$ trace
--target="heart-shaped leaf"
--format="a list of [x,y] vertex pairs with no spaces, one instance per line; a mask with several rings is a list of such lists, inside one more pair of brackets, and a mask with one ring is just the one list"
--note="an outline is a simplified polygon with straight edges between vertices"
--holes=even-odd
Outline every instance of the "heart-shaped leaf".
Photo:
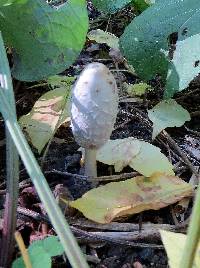
[[16,0],[11,3],[3,6],[0,3],[0,29],[7,44],[13,48],[14,65],[12,70],[13,74],[17,79],[27,81],[34,81],[43,79],[63,71],[73,63],[79,54],[84,44],[88,28],[88,18],[85,1],[83,0],[71,0],[58,8],[50,7],[44,0]]
[[187,110],[186,110],[174,100],[170,99],[165,101],[160,102],[154,107],[150,110],[148,110],[148,114],[149,118],[153,123],[153,132],[152,137],[154,140],[156,136],[163,130],[168,127],[178,127],[182,126],[185,122],[191,120],[190,115]]
[[180,91],[186,88],[191,80],[200,73],[200,46],[198,45],[200,40],[200,28],[197,26],[200,19],[200,8],[198,0],[161,0],[163,1],[158,1],[133,20],[127,27],[120,39],[120,46],[125,56],[133,66],[137,74],[144,80],[148,80],[157,75],[157,74],[161,75],[164,81],[167,79],[165,95],[166,98],[170,98],[175,92]]

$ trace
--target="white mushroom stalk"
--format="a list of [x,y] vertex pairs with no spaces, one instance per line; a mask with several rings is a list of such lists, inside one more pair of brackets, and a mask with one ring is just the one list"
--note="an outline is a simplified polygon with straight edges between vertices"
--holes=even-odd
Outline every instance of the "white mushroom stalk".
[[82,147],[85,148],[85,175],[95,177],[97,176],[96,157],[96,153],[99,148],[106,143],[106,142],[110,137],[115,123],[118,110],[118,91],[116,82],[114,77],[108,68],[104,65],[100,63],[91,63],[83,70],[74,86],[72,94],[71,119],[71,123],[73,134],[77,143]]

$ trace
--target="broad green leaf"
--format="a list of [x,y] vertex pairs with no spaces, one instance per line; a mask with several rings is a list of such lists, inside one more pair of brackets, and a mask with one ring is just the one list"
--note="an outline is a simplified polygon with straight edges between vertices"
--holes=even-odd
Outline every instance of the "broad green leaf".
[[97,151],[97,160],[106,164],[110,165],[114,165],[116,173],[117,172],[121,171],[124,167],[128,165],[140,173],[145,176],[151,176],[153,173],[160,172],[170,175],[174,175],[173,168],[172,164],[170,163],[165,155],[161,153],[159,148],[148,143],[140,140],[135,139],[131,137],[129,138],[114,140],[110,140],[103,146]]
[[[179,233],[175,233],[163,230],[160,230],[161,235],[163,243],[165,247],[167,254],[169,262],[170,268],[180,268],[180,263],[182,256],[184,248],[186,241],[186,235]],[[200,242],[199,244],[196,253],[193,265],[191,268],[199,268],[200,266]]]
[[127,181],[109,183],[105,185],[91,190],[75,201],[70,202],[70,205],[82,212],[85,217],[99,223],[108,223],[120,216],[132,215],[143,211],[152,209],[157,210],[176,202],[186,196],[190,196],[192,193],[192,186],[179,178],[174,176],[168,176],[161,174],[154,174],[152,177],[148,178],[141,176],[126,180]]
[[107,13],[114,13],[118,11],[124,7],[132,1],[133,0],[94,0],[92,1],[95,7],[101,11]]
[[156,136],[163,130],[168,127],[178,127],[182,126],[185,122],[191,120],[190,115],[187,110],[186,110],[174,100],[172,99],[168,99],[170,100],[163,101],[158,103],[155,107],[150,110],[148,110],[148,114],[149,118],[153,123],[153,132],[152,137],[154,140]]
[[[28,249],[29,257],[31,262],[32,268],[40,268],[42,267],[47,268],[51,268],[51,259],[50,255],[46,252],[45,251],[43,248],[38,246],[39,247],[33,247],[33,249]],[[12,267],[13,268],[26,268],[26,267],[22,258],[21,256],[20,258],[19,258],[13,262]]]
[[[59,241],[57,236],[50,236],[40,240],[38,240],[34,242],[29,246],[28,251],[32,266],[32,268],[39,268],[43,267],[46,268],[50,268],[51,266],[51,257],[57,256],[63,254],[64,250],[61,243]],[[25,268],[24,262],[22,258],[23,257],[20,257],[13,262],[12,268]]]
[[28,1],[26,0],[1,0],[0,4],[0,8],[6,6],[10,5],[16,2],[19,3],[24,3]]
[[21,117],[19,121],[20,125],[24,130],[33,146],[37,149],[40,154],[42,150],[54,133],[56,127],[58,127],[65,122],[69,120],[69,116],[70,116],[68,107],[69,105],[70,90],[72,79],[68,77],[68,82],[63,82],[62,84],[58,84],[58,88],[53,90],[49,91],[39,98],[34,105],[30,113]]
[[70,0],[59,8],[50,7],[44,0],[16,0],[10,5],[0,6],[0,29],[7,44],[13,48],[13,57],[14,63],[13,70],[13,74],[17,79],[27,81],[34,81],[43,79],[63,71],[73,63],[79,54],[84,44],[88,27],[88,18],[85,1],[83,0]]
[[98,43],[104,43],[108,45],[110,47],[115,49],[119,49],[119,38],[114,35],[114,34],[107,32],[104,31],[100,29],[96,29],[98,30],[93,30],[88,33],[88,35],[87,35],[90,40],[93,40],[97,42]]
[[154,89],[151,86],[145,83],[131,84],[124,83],[123,85],[127,88],[126,89],[127,93],[131,96],[140,96],[144,95],[147,91],[151,91]]
[[[161,0],[163,1],[158,1],[133,20],[130,25],[126,28],[124,33],[120,39],[120,45],[123,52],[130,64],[132,64],[137,74],[144,80],[149,80],[159,73],[165,82],[167,78],[165,97],[169,98],[176,92],[182,90],[187,87],[189,83],[200,71],[199,59],[200,49],[198,45],[200,38],[199,36],[200,30],[198,23],[200,19],[200,10],[199,1],[195,0]],[[174,52],[170,47],[170,38],[175,43],[177,37],[176,45],[174,45]]]
[[48,253],[50,257],[52,257],[57,256],[63,254],[64,250],[61,243],[60,242],[57,236],[49,236],[44,239],[33,242],[29,248],[29,250],[33,250],[34,247],[40,247]]
[[137,10],[142,11],[143,11],[147,8],[152,4],[156,2],[153,0],[134,0],[133,3]]
[[41,247],[37,246],[39,247],[34,247],[31,249],[30,249],[29,253],[32,265],[33,268],[42,268],[40,267],[50,268],[51,266],[51,258],[49,254]]
[[12,268],[26,268],[23,260],[22,257],[21,257],[17,258],[17,259],[13,261],[12,266]]

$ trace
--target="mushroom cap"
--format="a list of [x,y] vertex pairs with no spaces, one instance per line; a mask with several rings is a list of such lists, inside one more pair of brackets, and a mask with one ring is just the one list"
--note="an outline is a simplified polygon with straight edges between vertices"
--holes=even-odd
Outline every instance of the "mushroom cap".
[[74,137],[77,143],[84,148],[97,149],[103,145],[110,137],[116,120],[118,109],[118,91],[116,82],[114,77],[108,68],[103,64],[94,62],[86,66],[86,67],[81,73],[73,88],[72,94],[71,117],[71,125]]

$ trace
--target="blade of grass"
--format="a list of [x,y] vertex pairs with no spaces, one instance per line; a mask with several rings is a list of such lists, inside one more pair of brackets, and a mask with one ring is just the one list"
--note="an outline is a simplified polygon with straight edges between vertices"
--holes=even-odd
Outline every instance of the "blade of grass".
[[[199,185],[195,200],[194,206],[193,207],[191,219],[187,235],[186,244],[184,248],[180,266],[180,268],[190,268],[192,267],[198,243],[200,239],[200,185]],[[200,177],[200,176],[198,176],[198,180]]]
[[1,87],[0,88],[0,110],[4,118],[6,125],[21,158],[34,185],[40,198],[43,203],[49,217],[54,227],[61,242],[71,264],[75,268],[87,268],[89,267],[78,245],[76,240],[73,235],[59,207],[56,202],[45,178],[24,136],[12,111]]
[[[18,153],[6,126],[6,197],[4,215],[2,236],[0,256],[0,266],[5,267],[10,266],[12,258],[12,254],[14,249],[14,234],[16,227],[16,215],[18,198],[19,186],[19,160]],[[0,84],[3,90],[13,112],[13,116],[16,117],[15,104],[11,76],[9,66],[5,49],[2,38],[1,33],[0,34]]]

